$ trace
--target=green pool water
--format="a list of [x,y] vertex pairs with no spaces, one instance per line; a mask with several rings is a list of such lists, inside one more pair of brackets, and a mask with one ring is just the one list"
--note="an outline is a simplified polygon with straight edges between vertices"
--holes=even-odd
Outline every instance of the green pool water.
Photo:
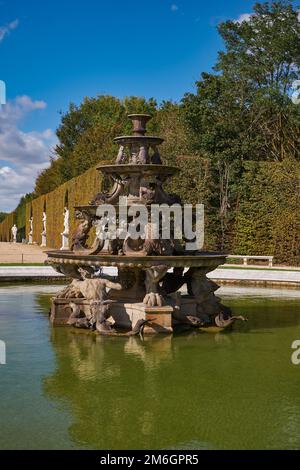
[[292,341],[300,338],[300,291],[233,287],[220,289],[224,303],[232,307],[235,313],[249,317],[248,324],[236,325],[230,334],[211,334],[194,332],[171,336],[147,337],[142,341],[139,337],[125,338],[106,338],[67,328],[52,328],[48,321],[50,296],[61,287],[55,286],[0,286],[0,339],[7,343],[7,365],[0,365],[0,449],[228,449],[300,449],[300,366],[291,364]]

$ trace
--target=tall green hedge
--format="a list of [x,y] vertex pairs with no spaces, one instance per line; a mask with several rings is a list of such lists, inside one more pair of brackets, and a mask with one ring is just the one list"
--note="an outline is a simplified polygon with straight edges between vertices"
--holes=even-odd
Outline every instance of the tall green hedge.
[[236,210],[235,226],[234,231],[235,235],[232,248],[233,252],[241,254],[274,255],[277,262],[282,262],[294,264],[300,264],[300,164],[294,160],[286,160],[279,163],[245,163],[243,176],[240,183],[240,195]]
[[28,239],[30,227],[29,221],[31,213],[33,220],[33,241],[41,245],[41,235],[43,228],[42,218],[44,209],[46,210],[47,218],[47,246],[50,248],[60,248],[62,241],[61,234],[64,228],[64,208],[67,204],[70,212],[70,239],[71,239],[78,223],[75,218],[75,214],[74,206],[87,204],[92,199],[95,194],[101,190],[102,176],[95,168],[92,168],[78,177],[72,179],[51,192],[38,198],[27,204],[26,231]]

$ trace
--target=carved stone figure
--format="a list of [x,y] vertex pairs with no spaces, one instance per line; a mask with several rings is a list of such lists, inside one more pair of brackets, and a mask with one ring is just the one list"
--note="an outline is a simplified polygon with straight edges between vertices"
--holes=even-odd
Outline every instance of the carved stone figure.
[[121,180],[118,176],[112,175],[111,178],[113,179],[114,183],[113,187],[111,191],[107,193],[103,192],[98,193],[95,197],[90,203],[92,205],[109,204],[113,204],[118,201],[119,197],[122,193],[125,185],[127,183],[125,180]]
[[65,207],[64,212],[64,232],[62,232],[66,235],[70,234],[69,233],[69,211],[67,207]]
[[81,270],[82,279],[74,279],[70,285],[64,289],[58,294],[57,298],[73,299],[84,298],[89,302],[90,306],[89,313],[84,315],[77,305],[71,302],[70,305],[72,311],[67,324],[69,324],[80,327],[86,327],[100,331],[106,331],[111,330],[111,327],[107,320],[109,316],[109,305],[112,301],[108,299],[107,289],[121,290],[122,288],[121,284],[111,281],[108,276],[102,276],[102,278],[90,278],[84,277],[89,274],[84,270]]
[[28,243],[31,244],[33,243],[33,217],[31,216],[29,220],[29,238]]
[[137,163],[142,164],[147,164],[148,162],[148,150],[146,146],[142,145],[140,148],[137,158]]
[[157,146],[153,145],[152,148],[154,152],[151,157],[151,163],[153,164],[157,164],[161,165],[162,163],[162,162],[159,151]]
[[61,232],[62,239],[62,243],[61,250],[65,250],[69,249],[69,211],[67,207],[65,207],[64,210],[64,229],[62,233]]
[[130,164],[137,164],[139,163],[138,159],[139,151],[139,146],[135,144],[131,144],[129,148],[130,148],[131,160]]
[[11,230],[12,236],[12,241],[13,243],[17,243],[17,235],[18,229],[16,225],[14,224]]
[[149,181],[144,178],[140,181],[140,189],[139,187],[141,201],[147,203],[145,204],[149,204],[157,202],[156,193],[156,184],[157,183]]
[[47,243],[47,238],[46,240],[47,232],[47,216],[45,211],[44,210],[42,220],[43,226],[43,230],[41,234],[42,238],[41,248],[42,247],[46,247]]
[[152,266],[152,268],[145,269],[146,273],[145,284],[146,290],[146,294],[144,298],[143,302],[146,306],[151,307],[159,306],[159,307],[163,306],[164,302],[163,296],[159,293],[159,282],[165,275],[169,268],[169,266],[163,265]]
[[86,211],[76,211],[75,213],[75,217],[82,220],[77,229],[73,237],[72,243],[71,250],[78,251],[82,251],[86,249],[87,249],[86,242],[90,231],[92,227],[92,218],[90,214]]
[[126,158],[125,148],[122,144],[119,148],[119,150],[116,160],[116,164],[123,164],[125,162]]
[[46,212],[43,212],[43,219],[42,217],[43,225],[43,232],[46,233],[46,223],[47,219]]
[[237,321],[241,321],[245,322],[248,321],[245,317],[241,316],[233,316],[226,314],[222,312],[215,317],[215,324],[219,327],[225,329],[223,328],[227,328],[233,325],[233,323]]

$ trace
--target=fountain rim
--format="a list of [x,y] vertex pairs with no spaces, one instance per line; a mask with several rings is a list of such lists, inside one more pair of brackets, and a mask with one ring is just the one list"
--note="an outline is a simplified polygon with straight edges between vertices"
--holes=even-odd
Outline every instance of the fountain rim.
[[225,263],[227,255],[222,253],[202,253],[191,255],[155,256],[127,255],[123,256],[107,254],[97,255],[76,254],[75,252],[69,251],[64,252],[53,250],[45,252],[48,256],[48,264],[67,264],[83,266],[108,266],[124,268],[137,268],[144,269],[163,264],[170,267],[202,267],[206,268],[211,267],[211,270],[215,269],[216,267]]
[[162,144],[165,140],[163,138],[151,135],[122,135],[124,136],[119,136],[114,138],[113,141],[117,143],[122,143],[122,142],[130,144],[130,143],[139,142],[148,142],[149,144],[153,143],[152,144],[156,143],[158,145]]
[[132,113],[127,115],[127,117],[130,119],[136,117],[146,117],[144,118],[148,117],[150,120],[153,117],[152,114],[146,113]]

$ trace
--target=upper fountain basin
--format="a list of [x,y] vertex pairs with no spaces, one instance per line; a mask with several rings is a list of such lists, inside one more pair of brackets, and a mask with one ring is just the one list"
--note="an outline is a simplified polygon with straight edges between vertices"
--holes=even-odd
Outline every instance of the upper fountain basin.
[[124,175],[129,174],[131,175],[135,173],[137,174],[152,175],[156,175],[160,177],[164,177],[173,176],[181,170],[179,168],[171,166],[156,164],[113,164],[111,165],[101,165],[96,168],[106,174],[117,174]]

